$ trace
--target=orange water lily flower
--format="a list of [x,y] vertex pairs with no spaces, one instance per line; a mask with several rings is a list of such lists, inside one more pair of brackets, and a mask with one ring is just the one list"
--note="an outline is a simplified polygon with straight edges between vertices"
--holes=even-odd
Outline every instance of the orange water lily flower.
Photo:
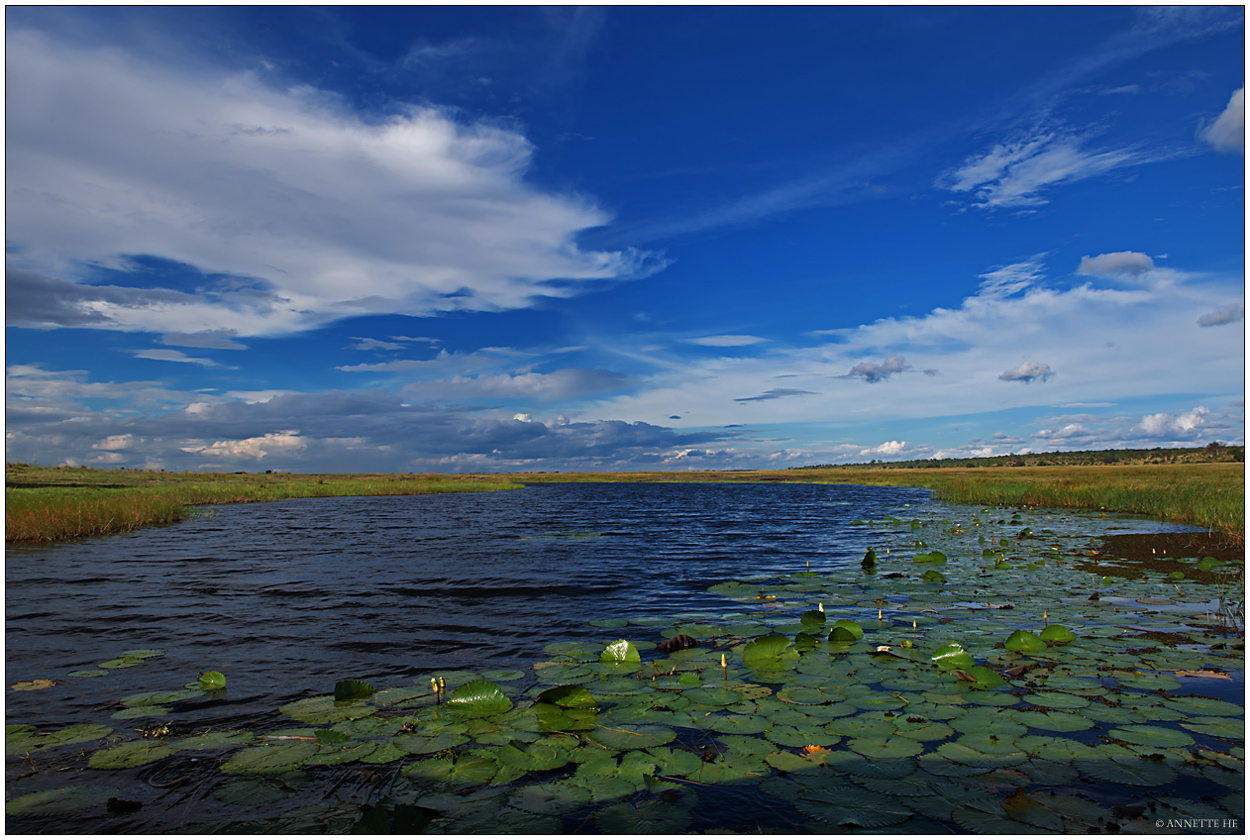
[[817,757],[831,752],[829,749],[822,746],[814,745],[809,745],[801,749],[801,754],[806,757]]

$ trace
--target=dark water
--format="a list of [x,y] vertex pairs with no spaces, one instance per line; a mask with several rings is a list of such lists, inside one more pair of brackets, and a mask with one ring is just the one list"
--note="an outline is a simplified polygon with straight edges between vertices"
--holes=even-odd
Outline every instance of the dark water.
[[[542,647],[553,641],[605,635],[585,623],[591,619],[714,615],[742,608],[705,591],[711,584],[752,574],[832,569],[858,563],[872,534],[848,526],[909,504],[958,516],[960,507],[930,502],[928,490],[798,484],[569,484],[535,486],[519,491],[428,496],[314,499],[214,508],[206,517],[120,536],[45,547],[11,547],[6,554],[6,682],[57,679],[56,691],[7,692],[7,720],[49,727],[108,720],[109,704],[133,692],[177,689],[206,669],[224,672],[229,680],[229,701],[211,706],[214,714],[271,711],[286,700],[331,691],[336,680],[358,678],[393,687],[436,669],[527,667],[544,658]],[[164,648],[167,656],[96,679],[66,677],[133,648]],[[1167,527],[1139,519],[1133,531]],[[1095,529],[1116,528],[1104,518]]]
[[[738,606],[704,591],[714,583],[748,574],[830,569],[862,558],[867,535],[846,526],[854,519],[879,516],[886,508],[928,500],[928,490],[810,485],[689,485],[569,484],[493,493],[298,500],[215,508],[204,518],[114,537],[43,547],[9,548],[6,565],[7,680],[57,679],[57,709],[70,722],[82,722],[81,712],[136,691],[177,688],[203,670],[225,672],[234,702],[267,702],[331,690],[336,680],[352,677],[396,685],[430,669],[525,667],[540,659],[548,642],[604,633],[585,624],[593,618],[661,616],[728,610]],[[65,678],[133,648],[165,648],[168,656],[97,679]],[[50,693],[9,694],[9,719],[19,721],[38,711],[44,726]]]

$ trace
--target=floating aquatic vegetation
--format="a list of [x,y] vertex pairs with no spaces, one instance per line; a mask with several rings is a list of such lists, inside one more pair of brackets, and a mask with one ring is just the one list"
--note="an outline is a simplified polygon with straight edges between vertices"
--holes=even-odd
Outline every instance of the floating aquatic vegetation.
[[[1244,707],[1199,688],[1242,671],[1245,651],[1207,625],[1217,584],[1185,579],[1183,594],[1171,572],[1148,571],[1134,579],[1072,570],[1073,562],[1093,562],[1088,539],[1054,535],[1044,522],[988,511],[964,523],[917,518],[862,523],[877,544],[857,570],[809,571],[719,584],[711,589],[750,611],[658,622],[609,616],[589,624],[622,637],[552,643],[531,669],[437,672],[379,690],[360,680],[342,680],[330,694],[293,700],[279,709],[298,729],[197,731],[179,711],[190,699],[219,697],[227,681],[219,672],[203,672],[183,690],[149,690],[120,698],[112,717],[146,719],[141,737],[94,723],[43,731],[28,723],[6,726],[6,753],[20,759],[56,749],[57,763],[86,765],[106,781],[212,755],[193,772],[219,774],[212,796],[223,805],[269,808],[267,820],[196,826],[205,830],[523,832],[601,831],[615,833],[729,829],[714,807],[701,810],[699,791],[727,784],[743,802],[757,796],[774,830],[887,829],[893,831],[1058,832],[1150,828],[1100,798],[1105,790],[1142,791],[1161,813],[1196,814],[1199,806],[1172,793],[1178,779],[1210,799],[1200,807],[1232,819],[1244,819]],[[30,790],[44,775],[33,771],[14,790],[5,812],[22,820],[73,813],[108,821],[118,788],[75,786]],[[371,781],[346,800],[321,800],[350,774]],[[125,651],[100,672],[138,665],[163,651]],[[696,646],[656,644],[680,637],[698,641]],[[183,803],[175,787],[162,795]],[[1090,798],[1070,793],[1079,782]]]

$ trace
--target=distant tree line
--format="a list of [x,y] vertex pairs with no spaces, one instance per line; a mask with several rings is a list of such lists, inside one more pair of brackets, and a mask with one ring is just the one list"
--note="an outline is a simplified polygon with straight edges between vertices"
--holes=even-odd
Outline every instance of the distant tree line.
[[866,463],[808,465],[791,469],[932,469],[970,467],[1017,467],[1082,466],[1116,464],[1133,465],[1223,462],[1244,462],[1244,446],[1228,445],[1218,440],[1199,448],[1181,448],[1127,449],[1011,454],[997,456],[968,458],[921,459],[885,462],[876,460]]

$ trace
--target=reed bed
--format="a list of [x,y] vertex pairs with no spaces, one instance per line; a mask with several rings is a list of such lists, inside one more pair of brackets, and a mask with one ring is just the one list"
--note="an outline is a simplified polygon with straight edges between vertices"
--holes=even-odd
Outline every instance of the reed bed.
[[49,541],[124,532],[149,525],[173,522],[188,516],[195,506],[311,497],[394,495],[513,489],[535,482],[758,482],[855,484],[927,487],[942,499],[970,504],[1080,508],[1140,514],[1206,528],[1232,545],[1245,546],[1245,475],[1243,463],[1178,464],[916,469],[833,468],[792,470],[601,473],[534,473],[503,475],[343,475],[170,473],[61,467],[56,468],[9,464],[6,470],[6,541]]
[[126,532],[151,525],[168,524],[191,516],[196,506],[335,496],[405,495],[513,489],[522,487],[503,476],[377,475],[215,474],[96,470],[81,468],[51,468],[9,464],[6,468],[6,542],[45,542]]

